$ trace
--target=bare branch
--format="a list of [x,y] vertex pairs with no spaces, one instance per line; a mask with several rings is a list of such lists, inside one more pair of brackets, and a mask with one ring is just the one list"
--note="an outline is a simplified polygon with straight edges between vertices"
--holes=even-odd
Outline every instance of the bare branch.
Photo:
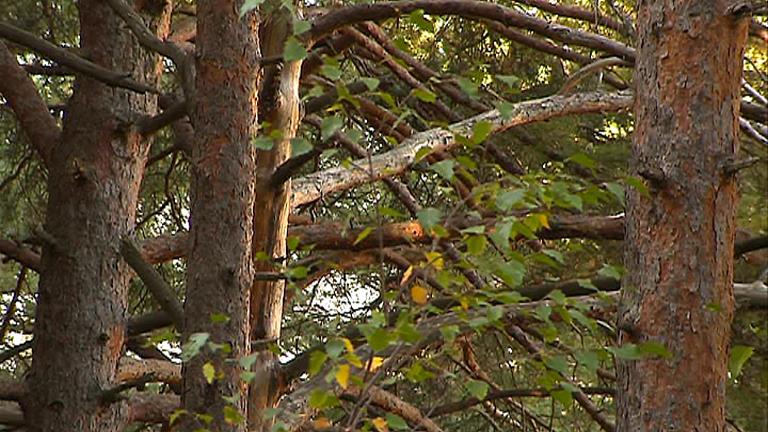
[[471,136],[473,128],[481,122],[488,122],[492,127],[492,133],[498,133],[513,127],[568,115],[621,110],[629,107],[633,97],[627,92],[611,93],[593,92],[564,97],[556,96],[548,98],[527,101],[512,105],[510,114],[506,120],[498,110],[493,110],[452,125],[445,129],[434,129],[419,133],[404,141],[401,146],[388,152],[364,159],[354,161],[351,168],[337,167],[318,172],[296,179],[293,184],[292,208],[312,202],[328,194],[352,188],[358,185],[396,175],[402,172],[415,161],[417,153],[428,148],[430,153],[449,149],[457,145],[455,136]]
[[315,19],[308,36],[314,40],[338,28],[366,21],[378,21],[407,14],[419,9],[433,15],[456,15],[471,19],[486,19],[500,22],[506,25],[526,29],[561,42],[583,46],[607,52],[631,61],[634,57],[634,49],[604,36],[577,30],[524,14],[504,6],[489,2],[470,0],[403,0],[354,5],[333,10]]
[[174,324],[178,330],[182,330],[184,323],[184,314],[182,305],[175,293],[156,270],[142,259],[141,254],[130,238],[124,238],[121,244],[121,254],[126,261],[142,280],[162,309],[172,317]]
[[158,90],[150,86],[135,81],[129,78],[129,74],[122,72],[118,72],[107,69],[48,42],[30,33],[15,27],[9,24],[0,22],[0,36],[10,41],[30,49],[41,55],[73,70],[112,86],[129,89],[141,93],[152,93],[159,94]]

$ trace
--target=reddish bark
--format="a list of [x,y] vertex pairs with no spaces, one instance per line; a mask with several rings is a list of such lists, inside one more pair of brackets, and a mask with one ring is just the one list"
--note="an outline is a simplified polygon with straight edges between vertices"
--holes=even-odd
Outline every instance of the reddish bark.
[[[113,88],[86,76],[78,76],[65,120],[61,141],[51,146],[48,181],[48,204],[44,229],[48,240],[43,247],[31,371],[28,377],[29,394],[22,402],[29,428],[34,431],[108,432],[122,430],[127,420],[123,404],[104,405],[100,399],[101,392],[113,386],[118,361],[123,349],[129,272],[118,251],[120,239],[133,229],[139,188],[150,143],[125,123],[156,112],[156,97]],[[159,58],[142,50],[119,19],[104,2],[84,0],[79,3],[81,49],[95,63],[109,69],[130,70],[147,82],[157,83],[159,79]],[[166,34],[170,15],[170,4],[153,2],[151,10],[145,10],[150,26],[161,35]]]
[[739,88],[748,20],[740,19],[728,0],[684,1],[655,0],[641,3],[638,16],[639,44],[636,72],[635,131],[632,148],[631,170],[645,178],[651,192],[647,195],[631,189],[628,194],[625,258],[628,274],[622,289],[622,305],[619,317],[620,343],[660,342],[671,352],[671,358],[618,362],[618,428],[622,431],[677,431],[682,430],[725,431],[725,390],[730,326],[734,307],[732,283],[736,196],[736,181],[725,165],[738,155]]
[[[237,13],[241,2],[233,0],[199,1],[197,9],[196,64],[196,97],[194,111],[195,137],[192,152],[192,194],[184,341],[193,333],[207,333],[213,343],[229,345],[229,352],[213,352],[206,348],[184,365],[182,403],[187,412],[181,430],[192,431],[202,427],[218,431],[244,431],[244,423],[230,423],[224,418],[225,410],[232,410],[244,418],[246,409],[246,385],[241,379],[239,366],[225,358],[241,358],[249,353],[249,292],[254,274],[251,254],[254,188],[252,178],[255,166],[251,137],[256,132],[257,119],[259,52],[256,15],[252,13],[240,18]],[[203,364],[211,363],[218,374],[210,384],[202,372]],[[195,418],[193,414],[208,414],[214,419],[207,425]],[[223,314],[229,319],[223,323],[213,323],[212,314]]]

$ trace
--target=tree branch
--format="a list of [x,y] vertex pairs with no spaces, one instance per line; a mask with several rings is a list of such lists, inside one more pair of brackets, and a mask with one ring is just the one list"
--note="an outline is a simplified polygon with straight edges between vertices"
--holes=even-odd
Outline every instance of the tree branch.
[[160,306],[173,320],[174,324],[178,330],[182,331],[184,323],[184,315],[183,308],[175,293],[156,270],[142,259],[141,253],[130,238],[124,238],[121,244],[121,254],[126,261],[142,280]]
[[491,123],[493,133],[498,133],[513,127],[568,115],[621,110],[629,107],[633,97],[626,92],[612,93],[593,92],[564,97],[557,96],[523,102],[512,105],[511,113],[506,120],[498,110],[493,110],[452,125],[445,129],[433,129],[416,134],[403,142],[401,146],[388,152],[371,157],[354,161],[351,168],[335,167],[308,175],[294,180],[291,206],[295,207],[312,202],[328,194],[352,188],[358,185],[399,174],[414,162],[419,151],[428,148],[430,153],[442,150],[447,150],[457,145],[455,135],[471,136],[473,128],[481,122]]
[[634,59],[634,50],[621,43],[600,35],[581,31],[524,14],[504,6],[489,2],[469,0],[403,0],[354,5],[332,10],[314,20],[312,26],[306,37],[314,40],[338,28],[366,21],[378,21],[403,15],[421,8],[426,13],[434,15],[456,15],[475,20],[486,19],[500,22],[506,25],[526,29],[550,38],[570,44],[583,46],[610,53],[628,60]]
[[140,83],[128,78],[129,73],[117,72],[107,69],[48,42],[30,33],[15,27],[9,24],[0,22],[0,36],[8,40],[32,50],[41,55],[73,70],[112,86],[129,89],[141,93],[152,93],[159,94],[158,90],[145,84]]
[[49,165],[52,149],[59,141],[61,131],[56,121],[50,113],[31,78],[18,63],[15,57],[4,43],[0,42],[0,89],[0,93],[7,101],[14,112],[23,130],[29,138],[31,144],[45,165]]

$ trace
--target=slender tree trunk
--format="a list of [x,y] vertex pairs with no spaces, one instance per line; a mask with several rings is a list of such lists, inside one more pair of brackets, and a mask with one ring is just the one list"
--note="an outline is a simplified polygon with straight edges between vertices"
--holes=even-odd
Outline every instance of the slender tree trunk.
[[[240,18],[238,13],[242,0],[210,0],[198,2],[197,10],[195,123],[195,140],[192,155],[192,200],[184,340],[194,333],[208,333],[211,342],[225,345],[229,348],[213,352],[208,346],[184,366],[182,402],[190,414],[181,430],[192,431],[202,427],[215,431],[244,431],[245,427],[247,392],[237,361],[226,362],[226,358],[239,359],[249,354],[249,295],[253,274],[252,251],[254,150],[250,140],[257,128],[257,114],[259,70],[258,21],[255,12]],[[216,376],[211,380],[203,375],[203,366],[210,361]],[[198,419],[197,414],[210,415],[214,419],[208,425]],[[226,322],[214,322],[214,314],[226,316]],[[234,413],[242,417],[242,422],[234,422]]]
[[[258,271],[273,270],[273,261],[285,262],[291,180],[277,186],[272,185],[270,180],[276,168],[290,158],[290,140],[295,137],[299,122],[299,103],[298,90],[301,67],[301,60],[266,67],[261,85],[259,115],[270,127],[263,133],[268,135],[277,131],[281,135],[275,141],[271,150],[257,152],[256,197],[254,204],[254,237],[253,250],[255,254],[264,253],[270,260],[260,259],[255,262]],[[280,338],[285,285],[285,281],[254,281],[251,293],[251,326],[254,354],[258,355],[254,368],[256,376],[251,385],[249,400],[249,431],[269,431],[272,422],[264,418],[263,410],[275,406],[284,389],[278,369],[279,361],[269,346]],[[279,1],[273,1],[270,9],[275,10],[264,21],[260,29],[262,53],[266,57],[282,55],[287,37],[292,34],[293,22],[292,13],[279,5]]]
[[732,286],[734,229],[737,194],[735,178],[726,166],[737,157],[741,67],[748,20],[742,20],[732,2],[721,0],[654,0],[640,3],[638,18],[639,45],[635,76],[636,89],[635,112],[636,119],[631,162],[632,172],[645,179],[650,194],[631,189],[628,193],[625,252],[627,275],[622,288],[622,304],[619,317],[620,343],[659,342],[672,354],[668,359],[653,358],[619,362],[618,430],[630,432],[656,431],[725,431],[725,396],[729,335],[734,306]]
[[[64,122],[61,142],[53,145],[48,176],[48,204],[43,238],[44,242],[35,325],[32,368],[28,377],[29,395],[22,403],[30,429],[35,431],[94,432],[121,431],[124,427],[124,410],[120,404],[108,405],[100,401],[100,393],[114,385],[117,363],[123,349],[129,272],[119,253],[120,239],[133,230],[139,189],[150,144],[129,125],[143,115],[156,113],[156,96],[109,87],[90,78],[78,76]],[[161,68],[159,58],[144,51],[104,1],[83,0],[79,3],[81,51],[92,61],[113,70],[132,71],[132,76],[151,85],[158,84]],[[143,13],[151,27],[162,37],[167,34],[171,9],[169,2],[145,2]]]

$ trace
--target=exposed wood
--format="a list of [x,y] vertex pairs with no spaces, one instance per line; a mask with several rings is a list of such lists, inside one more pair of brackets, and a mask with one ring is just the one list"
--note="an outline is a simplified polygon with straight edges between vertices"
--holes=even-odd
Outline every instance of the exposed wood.
[[290,206],[295,207],[312,202],[327,195],[354,187],[361,184],[396,175],[402,172],[415,161],[417,153],[422,149],[429,149],[429,153],[449,149],[457,145],[455,135],[471,136],[473,127],[481,122],[488,122],[492,127],[492,133],[498,133],[513,127],[568,115],[617,111],[628,108],[633,98],[628,92],[611,93],[593,92],[564,97],[558,96],[522,102],[512,105],[511,114],[505,119],[498,110],[493,110],[452,125],[445,129],[433,129],[418,133],[403,142],[401,146],[382,154],[353,161],[350,168],[337,167],[313,173],[293,181],[293,193]]

